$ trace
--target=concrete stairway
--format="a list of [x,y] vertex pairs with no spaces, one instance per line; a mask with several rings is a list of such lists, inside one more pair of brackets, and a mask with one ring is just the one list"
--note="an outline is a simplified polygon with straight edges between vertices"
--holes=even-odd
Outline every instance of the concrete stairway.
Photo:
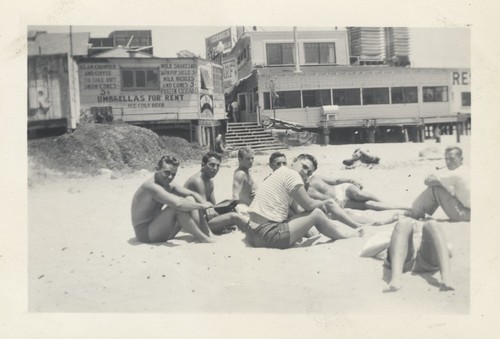
[[273,137],[272,137],[270,132],[264,130],[264,128],[253,122],[247,122],[243,123],[228,123],[226,135],[225,137],[226,145],[236,149],[244,146],[248,146],[255,150],[275,150],[287,148],[286,146]]

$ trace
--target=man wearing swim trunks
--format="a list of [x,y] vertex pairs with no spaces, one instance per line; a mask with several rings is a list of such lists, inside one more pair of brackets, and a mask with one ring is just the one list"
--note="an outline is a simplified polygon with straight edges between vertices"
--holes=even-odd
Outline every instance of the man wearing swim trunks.
[[470,221],[471,214],[470,191],[470,182],[468,178],[468,174],[462,165],[463,162],[462,151],[458,146],[451,146],[445,149],[445,158],[447,170],[429,175],[424,182],[428,188],[417,197],[413,203],[410,211],[406,213],[409,216],[418,219],[425,217],[426,214],[432,215],[440,205],[451,221],[457,222],[462,221]]
[[[214,183],[213,178],[218,174],[222,158],[218,153],[212,152],[207,152],[202,159],[201,170],[189,178],[184,185],[186,188],[199,194],[209,202],[215,205]],[[219,214],[211,207],[205,210],[205,217],[208,221],[208,225],[213,233],[218,234],[232,226],[236,225],[240,230],[244,230],[248,222],[248,217],[236,212],[230,212],[222,214]]]
[[398,291],[401,287],[401,280],[402,274],[408,271],[417,272],[433,272],[440,271],[441,277],[440,290],[443,291],[453,290],[450,280],[450,261],[451,253],[448,247],[445,235],[439,224],[434,220],[428,221],[423,225],[421,233],[421,242],[417,241],[420,235],[417,224],[413,221],[408,219],[398,221],[394,228],[388,248],[384,266],[391,270],[391,279],[387,287],[383,292],[393,292]]
[[[332,239],[340,239],[361,236],[365,235],[363,229],[354,230],[342,224],[334,224],[319,207],[327,206],[335,202],[330,199],[322,201],[312,199],[305,190],[304,185],[306,181],[317,168],[317,160],[310,154],[300,154],[289,167],[284,166],[278,169],[261,184],[249,208],[250,216],[249,226],[247,230],[247,240],[251,246],[283,249],[291,247],[296,241],[300,239],[314,226],[321,233]],[[289,209],[293,201],[306,210],[288,219]]]
[[200,242],[215,242],[214,238],[210,237],[209,229],[204,220],[200,215],[206,209],[212,207],[212,203],[208,202],[199,194],[172,182],[176,175],[179,163],[175,157],[165,156],[159,160],[153,177],[142,184],[134,195],[131,208],[131,215],[135,233],[138,240],[147,243],[164,242],[173,238],[182,229],[191,234]]

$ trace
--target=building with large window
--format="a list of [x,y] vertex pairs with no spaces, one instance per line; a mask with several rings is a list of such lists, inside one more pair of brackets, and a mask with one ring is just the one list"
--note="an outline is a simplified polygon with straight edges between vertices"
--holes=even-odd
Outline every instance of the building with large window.
[[[314,31],[295,32],[291,30],[283,32],[248,32],[239,39],[229,55],[235,64],[236,81],[225,89],[231,101],[236,99],[239,104],[243,121],[263,123],[276,119],[297,124],[307,129],[333,135],[332,141],[344,134],[349,135],[356,129],[370,141],[386,140],[386,132],[398,134],[405,140],[423,140],[426,128],[442,124],[456,124],[459,111],[464,116],[470,115],[470,75],[468,70],[425,68],[395,67],[391,64],[350,66],[349,44],[346,30]],[[391,54],[400,53],[401,58],[407,51],[404,46],[406,42],[401,42],[399,48],[388,49]],[[386,61],[388,50],[384,44],[375,53],[382,53]],[[388,30],[382,29],[379,33],[386,34]]]

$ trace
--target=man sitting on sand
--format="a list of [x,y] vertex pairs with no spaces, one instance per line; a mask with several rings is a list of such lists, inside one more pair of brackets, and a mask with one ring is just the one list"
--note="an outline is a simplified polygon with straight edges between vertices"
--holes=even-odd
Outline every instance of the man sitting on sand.
[[252,149],[248,147],[243,147],[238,150],[238,157],[239,165],[237,169],[235,170],[233,178],[232,198],[239,201],[243,204],[250,205],[254,197],[257,186],[253,180],[251,175],[249,172],[250,168],[253,166],[254,154]]
[[[344,210],[338,203],[333,205],[333,203],[328,205],[328,209],[324,208],[328,215],[333,219],[338,220],[354,228],[362,227],[364,223],[368,224],[374,221],[361,217],[352,215]],[[285,155],[279,152],[275,152],[270,156],[269,165],[274,172],[281,167],[287,165],[287,160]],[[312,190],[315,194],[311,194],[309,185],[311,180],[316,175],[307,178],[304,186],[307,192],[313,199],[322,200],[327,200],[336,197],[317,194],[316,190]],[[300,213],[303,209],[296,203],[292,203],[290,211],[291,215]],[[309,233],[313,235],[313,232]]]
[[[212,152],[208,152],[203,157],[200,171],[189,178],[185,183],[184,187],[199,194],[208,201],[214,205],[215,205],[214,185],[213,179],[219,172],[221,161],[221,157],[218,153]],[[244,230],[248,222],[248,218],[236,212],[231,212],[219,215],[214,209],[213,206],[205,210],[205,216],[208,221],[208,225],[212,232],[216,234],[219,234],[226,230],[231,226],[235,225],[242,230]]]
[[131,210],[132,221],[137,240],[147,243],[164,242],[173,238],[182,229],[191,234],[200,242],[206,243],[215,241],[210,235],[209,229],[204,220],[200,217],[200,213],[213,205],[209,202],[198,194],[172,182],[176,175],[179,163],[175,157],[165,156],[159,160],[153,177],[142,184],[136,192],[133,198]]
[[[249,208],[250,218],[249,226],[247,230],[247,240],[251,246],[283,249],[291,247],[294,243],[300,239],[314,226],[319,232],[332,239],[339,239],[363,236],[364,229],[354,230],[344,225],[333,223],[320,208],[335,203],[332,199],[321,201],[313,199],[308,195],[304,187],[306,181],[317,168],[317,160],[309,154],[300,154],[292,163],[290,167],[283,166],[277,170],[261,184]],[[290,205],[293,201],[302,207],[305,211],[292,217],[288,217]]]
[[457,222],[462,221],[470,221],[471,206],[470,203],[470,183],[467,172],[462,166],[463,160],[461,148],[454,146],[446,147],[445,154],[445,158],[447,170],[429,175],[424,182],[428,188],[421,193],[414,201],[410,210],[405,214],[416,219],[424,218],[425,214],[432,215],[440,205],[451,221]]
[[308,192],[312,197],[317,199],[332,198],[343,208],[363,210],[369,209],[377,211],[399,209],[408,209],[407,206],[392,204],[383,201],[373,194],[364,190],[362,184],[354,179],[324,177],[326,176],[313,175],[309,181]]
[[387,287],[383,292],[393,292],[398,291],[401,287],[401,278],[403,273],[410,271],[417,273],[420,272],[435,272],[440,271],[441,276],[440,291],[444,291],[453,290],[450,280],[450,262],[451,252],[448,247],[445,235],[441,227],[435,220],[427,221],[422,228],[420,245],[418,242],[419,235],[417,223],[408,219],[398,221],[394,228],[388,248],[384,266],[391,270],[391,279]]

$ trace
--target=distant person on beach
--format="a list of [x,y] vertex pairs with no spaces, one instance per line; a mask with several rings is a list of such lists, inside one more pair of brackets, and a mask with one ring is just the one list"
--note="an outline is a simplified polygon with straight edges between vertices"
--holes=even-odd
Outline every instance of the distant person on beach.
[[468,178],[468,174],[462,165],[463,162],[462,149],[456,146],[451,146],[446,148],[445,153],[445,158],[447,170],[443,170],[427,176],[424,182],[427,187],[414,201],[410,210],[405,213],[406,215],[416,219],[424,218],[426,214],[432,216],[440,205],[451,221],[455,222],[464,221],[470,221],[471,210],[470,199],[470,181]]
[[179,162],[175,157],[165,156],[159,160],[153,177],[142,184],[134,195],[131,208],[132,221],[137,240],[147,243],[164,242],[173,238],[181,229],[191,234],[200,242],[207,243],[216,241],[210,235],[208,226],[202,217],[205,210],[213,205],[197,193],[172,182],[177,174]]
[[215,152],[223,154],[226,152],[226,148],[225,143],[221,134],[220,135],[219,133],[215,139],[215,144],[214,146]]
[[[321,201],[310,198],[303,185],[306,181],[317,168],[317,160],[310,154],[300,154],[289,167],[283,166],[278,169],[261,184],[249,208],[250,220],[247,230],[247,240],[251,246],[283,249],[291,247],[294,243],[302,238],[314,225],[319,232],[332,239],[339,239],[364,236],[364,229],[354,230],[345,225],[337,224],[330,220],[320,208],[335,203],[332,199]],[[305,210],[301,213],[289,218],[289,208],[294,201]]]
[[[201,170],[189,178],[183,186],[190,190],[196,192],[209,202],[216,206],[213,179],[219,172],[221,161],[221,157],[219,154],[212,152],[208,152],[203,156],[201,164]],[[215,211],[214,207],[211,207],[205,210],[205,217],[208,222],[208,226],[214,234],[219,234],[231,227],[236,225],[239,229],[244,230],[249,219],[243,215],[236,212],[231,212],[220,214]]]
[[239,164],[237,168],[234,173],[233,180],[232,197],[234,200],[238,200],[242,203],[246,205],[250,205],[254,197],[257,186],[254,181],[249,171],[253,164],[254,158],[254,154],[252,149],[248,147],[243,147],[238,150],[238,158]]
[[440,291],[446,291],[453,290],[450,279],[450,258],[452,254],[447,244],[446,236],[441,227],[435,220],[427,221],[423,226],[420,233],[416,222],[409,219],[401,220],[395,225],[387,251],[384,266],[391,270],[391,279],[387,287],[383,292],[395,292],[401,289],[401,278],[403,273],[410,271],[415,273],[424,272],[435,272],[440,271],[441,276]]

